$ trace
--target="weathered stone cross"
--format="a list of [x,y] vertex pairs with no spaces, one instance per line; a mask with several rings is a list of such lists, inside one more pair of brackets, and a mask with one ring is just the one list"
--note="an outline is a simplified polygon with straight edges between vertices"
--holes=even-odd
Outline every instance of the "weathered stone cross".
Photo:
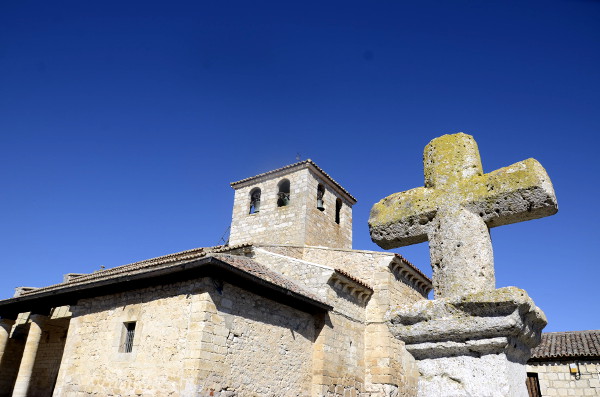
[[558,210],[556,198],[550,179],[541,164],[534,159],[528,159],[484,175],[476,142],[471,135],[459,133],[435,138],[424,149],[424,162],[425,186],[388,196],[373,206],[369,220],[371,239],[383,248],[388,249],[429,241],[435,298],[455,296],[495,288],[493,257],[489,228],[538,218],[555,214]]

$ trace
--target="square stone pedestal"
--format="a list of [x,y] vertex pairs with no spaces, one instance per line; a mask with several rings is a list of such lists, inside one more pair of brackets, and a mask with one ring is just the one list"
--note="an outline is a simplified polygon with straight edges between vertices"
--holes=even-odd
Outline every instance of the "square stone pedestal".
[[531,349],[539,344],[542,330],[547,323],[544,313],[534,304],[525,291],[514,287],[509,287],[460,296],[420,302],[412,305],[402,306],[392,313],[389,320],[392,333],[406,343],[406,349],[415,357],[420,372],[418,397],[442,396],[449,397],[467,396],[488,397],[527,397],[526,380],[526,365]]

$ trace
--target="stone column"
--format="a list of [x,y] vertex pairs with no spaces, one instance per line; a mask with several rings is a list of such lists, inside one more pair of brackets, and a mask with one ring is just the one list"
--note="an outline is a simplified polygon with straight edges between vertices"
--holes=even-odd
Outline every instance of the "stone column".
[[8,341],[12,327],[16,321],[11,319],[2,318],[0,321],[0,363],[1,363]]
[[30,317],[31,322],[23,354],[13,392],[12,397],[26,397],[29,387],[34,365],[42,334],[42,327],[48,316],[38,314],[32,314]]

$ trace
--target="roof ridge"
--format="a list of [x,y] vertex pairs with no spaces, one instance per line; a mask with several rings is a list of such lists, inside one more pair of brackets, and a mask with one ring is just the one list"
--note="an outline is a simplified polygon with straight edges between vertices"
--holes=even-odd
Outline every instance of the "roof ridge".
[[313,161],[310,159],[305,160],[291,164],[253,176],[236,181],[229,184],[233,187],[235,185],[246,182],[253,179],[259,178],[277,173],[293,168],[305,165],[311,165],[328,179],[338,188],[352,200],[356,203],[357,199],[353,196],[343,187],[327,173],[321,168]]
[[61,286],[80,284],[89,281],[123,273],[128,271],[157,266],[183,260],[191,259],[204,256],[211,251],[205,251],[205,248],[200,248],[192,249],[149,259],[94,272],[77,277],[68,281],[47,286],[38,288],[23,293],[22,296],[35,294]]
[[541,337],[541,341],[539,345],[532,350],[532,359],[537,360],[551,358],[588,357],[600,357],[600,330],[585,330],[583,331],[563,331],[543,333]]

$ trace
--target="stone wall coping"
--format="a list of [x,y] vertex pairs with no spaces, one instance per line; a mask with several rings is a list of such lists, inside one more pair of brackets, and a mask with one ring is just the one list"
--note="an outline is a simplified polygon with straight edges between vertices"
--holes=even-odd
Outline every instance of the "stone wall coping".
[[270,251],[262,249],[255,245],[255,250],[264,254],[271,255],[271,256],[283,258],[290,261],[301,264],[317,267],[331,271],[335,271],[336,270],[332,267],[313,262],[303,260],[280,254],[274,253]]
[[13,297],[18,297],[27,293],[38,289],[37,287],[33,287],[19,286],[21,287],[16,287],[15,290]]
[[344,248],[338,248],[322,246],[302,245],[280,244],[260,244],[253,244],[253,246],[258,247],[277,247],[300,248],[319,249],[331,251],[337,251],[351,253],[357,253],[368,254],[392,257],[397,254],[386,252],[365,250],[361,250]]

